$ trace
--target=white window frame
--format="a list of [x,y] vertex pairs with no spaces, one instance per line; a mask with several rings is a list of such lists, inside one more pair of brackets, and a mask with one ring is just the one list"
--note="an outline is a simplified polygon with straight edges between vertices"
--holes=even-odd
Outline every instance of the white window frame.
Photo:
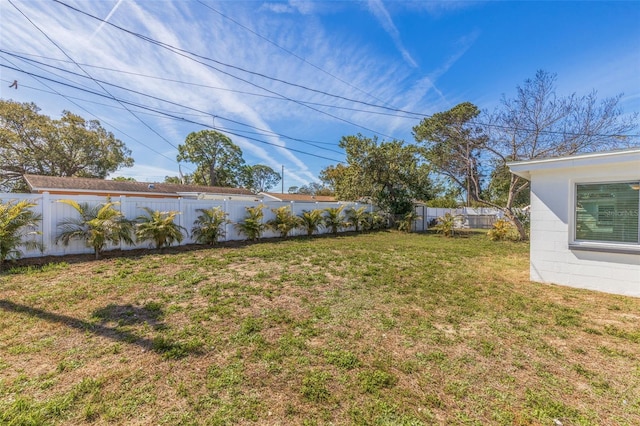
[[[597,251],[636,254],[640,255],[640,222],[639,224],[639,229],[638,242],[634,243],[624,242],[607,242],[579,240],[576,235],[577,231],[577,185],[608,184],[635,183],[640,181],[636,178],[631,178],[612,181],[600,180],[578,180],[570,181],[569,214],[569,242],[568,240],[569,249],[574,250]],[[640,212],[640,200],[639,202],[639,214]],[[640,221],[640,215],[638,221]]]

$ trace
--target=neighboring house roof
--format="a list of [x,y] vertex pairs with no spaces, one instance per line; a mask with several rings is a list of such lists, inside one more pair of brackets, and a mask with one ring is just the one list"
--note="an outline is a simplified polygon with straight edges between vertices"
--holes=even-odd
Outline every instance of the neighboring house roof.
[[300,194],[279,193],[265,192],[260,193],[260,194],[270,198],[274,201],[313,202],[337,202],[336,198],[332,196],[327,196]]
[[591,153],[560,157],[506,163],[512,173],[531,181],[531,173],[546,170],[557,170],[567,168],[593,166],[601,166],[624,163],[637,163],[640,170],[640,148],[635,148],[631,149]]
[[32,192],[40,193],[47,192],[54,194],[77,194],[94,195],[158,197],[182,197],[187,196],[196,197],[201,194],[238,195],[256,197],[251,191],[243,188],[213,187],[197,185],[186,185],[162,183],[156,183],[125,181],[118,181],[89,178],[67,177],[57,177],[25,174],[24,178]]

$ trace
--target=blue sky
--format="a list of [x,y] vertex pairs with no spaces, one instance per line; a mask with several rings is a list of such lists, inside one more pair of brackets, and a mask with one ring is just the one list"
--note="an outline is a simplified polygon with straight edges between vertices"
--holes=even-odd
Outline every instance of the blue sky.
[[[411,131],[421,117],[392,111],[403,110],[425,115],[447,110],[466,100],[485,110],[492,111],[503,96],[514,96],[516,87],[540,69],[558,74],[558,94],[598,92],[600,99],[625,93],[620,103],[625,113],[640,112],[640,1],[520,2],[501,1],[429,2],[391,1],[217,1],[83,0],[37,1],[9,0],[0,2],[1,98],[36,103],[44,114],[57,118],[67,109],[88,119],[97,119],[132,150],[136,166],[114,173],[144,181],[162,181],[166,175],[178,175],[177,148],[189,133],[214,125],[242,148],[247,164],[267,164],[279,172],[284,165],[284,189],[313,182],[324,167],[345,160],[338,143],[342,136],[357,134],[413,142]],[[134,36],[126,30],[166,44],[172,51]],[[121,30],[71,9],[66,4],[115,25]],[[182,164],[183,173],[194,169],[193,165]],[[7,87],[16,79],[19,90]]]

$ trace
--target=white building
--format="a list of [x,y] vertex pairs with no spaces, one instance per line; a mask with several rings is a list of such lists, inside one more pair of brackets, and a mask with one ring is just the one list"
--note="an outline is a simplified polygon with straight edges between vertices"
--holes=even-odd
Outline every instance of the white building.
[[567,157],[508,163],[512,173],[531,181],[531,223],[530,276],[532,281],[559,284],[625,295],[640,297],[640,241],[639,220],[640,198],[640,148],[626,150],[586,154]]

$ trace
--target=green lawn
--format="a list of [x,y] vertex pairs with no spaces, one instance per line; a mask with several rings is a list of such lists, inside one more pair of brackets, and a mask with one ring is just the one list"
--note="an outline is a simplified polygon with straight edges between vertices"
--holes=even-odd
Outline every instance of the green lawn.
[[0,275],[0,425],[103,424],[410,425],[433,424],[555,425],[640,425],[640,299],[528,282],[528,245],[520,243],[495,243],[480,234],[450,240],[436,235],[385,232],[332,238],[297,239],[187,251],[135,252],[126,257],[68,259],[40,267],[17,267]]

